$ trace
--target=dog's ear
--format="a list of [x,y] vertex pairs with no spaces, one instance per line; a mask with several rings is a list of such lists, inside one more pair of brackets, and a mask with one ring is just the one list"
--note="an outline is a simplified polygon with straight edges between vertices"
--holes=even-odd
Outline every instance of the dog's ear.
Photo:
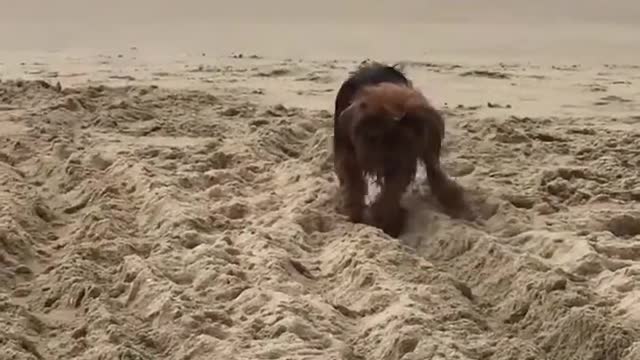
[[437,110],[430,106],[426,106],[410,112],[397,124],[406,131],[405,134],[411,138],[416,140],[419,147],[424,150],[431,148],[434,154],[439,157],[441,145],[444,135],[444,120],[441,114]]
[[440,141],[444,138],[445,134],[445,126],[444,117],[442,113],[430,105],[425,107],[419,112],[422,122],[426,127],[428,132],[433,136],[439,137]]
[[437,120],[433,119],[439,115],[431,109],[426,107],[424,108],[413,109],[410,111],[406,112],[402,118],[397,122],[398,126],[410,132],[416,137],[424,139],[429,128],[433,127],[432,123]]
[[362,106],[357,102],[353,102],[346,108],[342,111],[338,117],[337,121],[336,126],[337,133],[346,138],[350,137],[355,126],[359,120],[361,116],[360,107]]

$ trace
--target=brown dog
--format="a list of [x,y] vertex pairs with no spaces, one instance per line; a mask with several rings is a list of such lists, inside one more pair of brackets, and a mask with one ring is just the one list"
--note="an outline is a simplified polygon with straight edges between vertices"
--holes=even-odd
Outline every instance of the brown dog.
[[[440,151],[445,129],[443,117],[434,109],[420,92],[416,90],[401,72],[394,67],[374,63],[363,67],[350,76],[341,87],[336,98],[334,118],[334,166],[341,186],[345,192],[347,212],[351,221],[362,222],[378,227],[395,238],[402,232],[407,211],[399,205],[401,197],[415,177],[418,159],[424,163],[432,192],[450,215],[456,217],[469,214],[462,188],[444,173],[440,164]],[[367,193],[366,176],[373,176],[381,188],[381,192],[371,206],[370,212],[365,211],[365,197]]]

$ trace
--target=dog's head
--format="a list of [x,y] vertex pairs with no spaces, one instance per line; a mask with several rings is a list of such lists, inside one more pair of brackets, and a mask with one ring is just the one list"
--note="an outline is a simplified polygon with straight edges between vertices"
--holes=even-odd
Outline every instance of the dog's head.
[[358,159],[366,172],[378,172],[382,167],[395,168],[403,163],[415,162],[426,140],[426,134],[428,121],[425,117],[432,116],[434,111],[420,92],[415,89],[409,87],[391,83],[384,83],[362,88],[356,95],[353,102],[340,114],[337,126],[341,127],[341,132],[349,137],[354,148]]

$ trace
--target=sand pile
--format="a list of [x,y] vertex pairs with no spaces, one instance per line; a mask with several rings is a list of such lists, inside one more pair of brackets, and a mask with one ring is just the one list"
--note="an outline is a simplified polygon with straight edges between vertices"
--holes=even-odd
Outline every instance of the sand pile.
[[[337,189],[330,152],[331,121],[332,93],[354,63],[298,64],[297,70],[279,72],[250,59],[222,71],[198,71],[197,86],[157,86],[144,83],[56,86],[55,81],[5,80],[0,85],[0,351],[6,359],[475,359],[511,360],[538,359],[633,360],[640,358],[640,173],[640,118],[625,114],[637,103],[621,102],[614,91],[583,91],[581,96],[595,98],[588,106],[569,109],[572,115],[520,115],[527,100],[508,99],[509,105],[447,104],[446,168],[468,189],[483,221],[474,224],[451,220],[440,212],[428,189],[418,186],[405,198],[411,214],[409,232],[398,240],[386,237],[380,230],[350,223],[335,213]],[[489,70],[415,63],[407,70],[412,77],[448,76],[463,85],[473,81],[491,82],[498,89],[507,89],[516,77],[531,91],[548,77],[571,87],[554,69],[541,69],[543,79],[496,66]],[[619,117],[595,116],[585,109],[600,101]],[[193,71],[170,75],[149,69],[149,78],[195,76]],[[242,84],[218,81],[231,75],[245,80]],[[289,98],[280,105],[270,99]]]

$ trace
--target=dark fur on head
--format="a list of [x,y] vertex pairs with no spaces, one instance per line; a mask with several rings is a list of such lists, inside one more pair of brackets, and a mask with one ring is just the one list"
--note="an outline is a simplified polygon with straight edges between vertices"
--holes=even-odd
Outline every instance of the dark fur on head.
[[[400,206],[400,198],[414,178],[418,159],[425,164],[429,184],[434,194],[451,215],[462,215],[467,209],[463,196],[462,188],[446,175],[440,165],[440,151],[445,128],[443,118],[401,72],[394,67],[374,63],[362,67],[348,78],[341,87],[336,98],[334,120],[334,164],[341,186],[345,192],[349,218],[354,222],[364,222],[382,229],[391,236],[398,236],[404,225],[406,211]],[[371,211],[367,214],[364,201],[367,191],[367,175],[372,175],[381,187],[381,193],[371,206]]]

